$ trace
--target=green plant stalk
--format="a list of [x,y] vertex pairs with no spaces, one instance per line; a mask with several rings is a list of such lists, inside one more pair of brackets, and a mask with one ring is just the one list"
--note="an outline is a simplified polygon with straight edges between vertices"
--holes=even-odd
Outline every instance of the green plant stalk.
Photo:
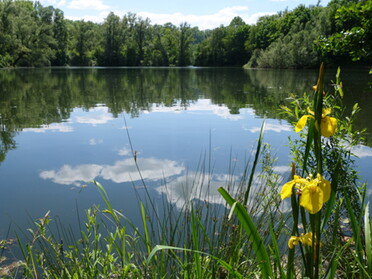
[[[363,264],[364,260],[363,255],[363,251],[361,237],[361,232],[359,223],[353,211],[353,210],[349,196],[345,193],[344,197],[346,204],[351,223],[353,235],[353,238],[355,242],[355,247],[357,256],[356,259],[357,260],[359,264],[361,269],[363,269]],[[361,278],[365,278],[364,276]],[[364,273],[360,274],[363,275],[363,274]]]
[[274,263],[278,268],[278,269],[280,276],[279,278],[283,278],[283,279],[287,276],[286,275],[282,267],[282,265],[279,248],[277,240],[277,238],[274,231],[273,225],[271,222],[270,228],[270,232],[273,250],[274,258]]
[[231,273],[232,278],[243,279],[243,276],[233,268],[233,267],[223,260],[207,253],[190,249],[163,245],[156,245],[153,249],[149,255],[146,260],[146,264],[149,265],[151,261],[154,256],[158,251],[167,250],[177,251],[188,252],[197,253],[203,255],[209,256],[215,260],[222,266]]
[[242,204],[233,199],[225,189],[221,187],[218,191],[226,201],[230,205],[237,216],[241,224],[245,230],[250,241],[252,241],[253,250],[254,250],[260,267],[261,273],[262,278],[272,278],[273,276],[272,268],[270,258],[266,250],[263,242],[261,238],[253,221],[248,214],[246,210]]
[[[191,212],[191,216],[192,236],[192,240],[194,249],[192,250],[197,251],[199,251],[199,238],[200,236],[197,228],[197,224],[196,219],[198,219],[194,211],[194,207],[192,206]],[[196,267],[196,272],[197,278],[202,278],[201,263],[200,256],[197,252],[193,254],[194,258]]]
[[369,209],[369,202],[368,202],[365,208],[364,218],[364,222],[365,230],[364,229],[365,237],[365,244],[366,256],[368,271],[371,275],[372,271],[372,223],[370,218]]
[[247,204],[254,176],[256,167],[258,163],[258,159],[260,154],[261,146],[262,146],[265,123],[265,119],[262,124],[259,137],[256,150],[255,157],[250,175],[248,183],[246,192],[245,193],[243,204],[245,207]]
[[147,224],[146,215],[145,209],[143,204],[141,201],[140,205],[141,211],[141,215],[143,226],[145,237],[145,243],[148,253],[152,252],[151,251],[150,241],[149,236]]
[[[336,248],[335,248],[332,256],[328,266],[328,270],[326,270],[324,278],[335,278],[335,276],[338,264],[338,259],[336,256]],[[336,243],[337,237],[338,221],[340,213],[340,203],[338,203],[335,212],[335,220],[336,220],[333,225],[333,230],[332,234],[331,247],[337,247]],[[323,221],[327,218],[323,217]],[[322,226],[322,230],[324,230],[324,226]]]
[[[324,67],[323,62],[320,67],[319,74],[315,96],[314,102],[314,106],[315,120],[316,123],[314,131],[314,151],[317,163],[317,173],[323,176],[323,160],[322,156],[321,133],[322,114],[323,108],[323,102],[324,80]],[[321,211],[314,215],[313,233],[312,249],[315,256],[314,262],[315,268],[314,274],[314,278],[319,278],[320,260],[320,251],[321,229]]]

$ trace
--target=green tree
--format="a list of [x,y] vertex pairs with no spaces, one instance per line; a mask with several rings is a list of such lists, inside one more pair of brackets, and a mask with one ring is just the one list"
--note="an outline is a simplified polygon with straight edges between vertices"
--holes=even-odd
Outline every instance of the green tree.
[[104,31],[105,40],[104,51],[104,64],[108,66],[115,66],[122,65],[123,61],[121,54],[121,47],[123,39],[123,32],[121,29],[120,21],[120,17],[111,12],[107,17],[103,25]]
[[372,51],[372,0],[366,0],[362,1],[342,1],[347,3],[338,8],[335,14],[335,19],[337,31],[330,36],[322,36],[317,45],[318,48],[324,55],[329,54],[336,56],[348,55],[352,60],[356,61],[362,59],[367,61],[371,61]]
[[227,35],[225,40],[226,42],[226,60],[228,65],[240,66],[244,64],[249,58],[249,53],[245,47],[245,43],[249,37],[250,27],[239,17],[235,17],[227,28]]
[[72,65],[89,66],[96,65],[97,61],[96,52],[97,45],[99,45],[99,40],[96,36],[99,34],[97,25],[91,22],[82,20],[80,21],[72,21],[69,27],[70,41],[70,49],[71,61]]
[[190,47],[193,40],[190,25],[185,22],[186,23],[181,23],[179,29],[179,45],[178,50],[179,48],[178,57],[178,65],[181,66],[185,66],[190,64],[191,62],[191,58]]
[[67,25],[65,20],[63,11],[59,9],[55,9],[54,11],[53,30],[53,36],[56,43],[55,44],[55,56],[53,60],[52,61],[52,65],[59,66],[63,66],[68,64],[69,62],[68,51],[68,34]]

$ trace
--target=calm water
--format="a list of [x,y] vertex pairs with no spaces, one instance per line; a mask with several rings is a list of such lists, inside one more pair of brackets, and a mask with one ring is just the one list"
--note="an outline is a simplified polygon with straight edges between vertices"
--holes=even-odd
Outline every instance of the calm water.
[[[288,143],[288,136],[296,137],[290,125],[278,115],[278,107],[291,92],[300,95],[305,91],[309,92],[317,77],[316,71],[275,71],[205,68],[175,68],[171,69],[155,68],[118,68],[112,69],[96,68],[84,69],[78,68],[62,69],[21,69],[0,71],[0,122],[1,126],[0,157],[0,239],[6,235],[9,227],[13,230],[29,226],[31,221],[42,216],[50,209],[54,218],[59,218],[65,223],[76,224],[77,213],[100,201],[97,191],[88,181],[96,179],[105,186],[115,207],[122,209],[125,215],[134,220],[138,219],[137,196],[143,194],[143,185],[134,163],[130,142],[135,152],[142,176],[149,188],[149,192],[155,202],[163,197],[181,207],[187,201],[200,195],[198,189],[190,189],[197,172],[211,173],[211,192],[205,199],[216,203],[220,201],[216,189],[231,179],[238,179],[255,146],[264,115],[267,117],[265,141],[271,144],[273,152],[279,158],[275,170],[285,176],[290,162]],[[345,87],[345,101],[350,107],[357,101],[362,108],[356,127],[372,129],[372,82],[367,70],[359,71],[344,71],[342,77]],[[356,162],[364,180],[372,181],[372,148],[361,145],[355,152],[361,157]],[[335,70],[328,70],[326,81],[334,79]],[[367,136],[367,144],[372,145],[372,140]]]

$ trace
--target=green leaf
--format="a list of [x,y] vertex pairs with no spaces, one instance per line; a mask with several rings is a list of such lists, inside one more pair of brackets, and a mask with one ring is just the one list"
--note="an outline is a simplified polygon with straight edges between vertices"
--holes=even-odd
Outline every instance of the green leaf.
[[218,190],[219,192],[230,206],[236,205],[234,211],[238,218],[241,224],[245,230],[249,239],[252,243],[253,249],[257,257],[261,272],[261,278],[272,278],[273,276],[272,268],[271,264],[270,259],[266,250],[264,243],[261,238],[253,221],[242,204],[233,199],[225,189],[221,187]]

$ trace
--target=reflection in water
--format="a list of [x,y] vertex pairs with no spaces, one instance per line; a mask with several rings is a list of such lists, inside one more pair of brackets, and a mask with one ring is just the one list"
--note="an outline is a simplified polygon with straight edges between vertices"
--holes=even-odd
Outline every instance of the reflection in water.
[[[316,71],[288,71],[199,68],[165,68],[68,69],[30,69],[0,70],[0,162],[5,161],[0,167],[2,198],[0,205],[0,219],[7,214],[20,217],[41,215],[50,209],[57,214],[71,214],[71,219],[76,217],[74,202],[76,191],[71,191],[56,184],[80,186],[94,179],[107,180],[103,184],[120,206],[128,206],[134,211],[136,199],[131,187],[118,187],[117,183],[138,182],[141,178],[134,163],[125,128],[129,132],[138,156],[137,160],[141,174],[154,198],[162,196],[179,207],[192,200],[198,199],[216,204],[222,202],[217,190],[221,186],[239,184],[251,147],[255,146],[263,117],[269,118],[266,122],[265,140],[272,145],[274,153],[278,153],[280,165],[288,164],[289,149],[283,144],[288,144],[287,137],[293,135],[292,128],[278,113],[278,109],[290,92],[300,95],[305,91],[309,92],[317,77]],[[372,95],[366,81],[359,80],[353,89],[347,86],[352,83],[344,77],[345,100],[350,108],[356,100],[366,108],[372,105]],[[359,146],[352,151],[364,159],[366,169],[371,163],[371,149],[364,146]],[[87,202],[81,206],[88,206],[97,201],[94,190],[89,188],[79,198]],[[355,124],[360,128],[369,128],[372,110],[364,109],[362,120]],[[287,180],[289,168],[281,165],[273,170]],[[210,163],[213,175],[207,175],[202,166]],[[364,76],[362,72],[350,73],[350,78]],[[3,221],[5,228],[0,226],[0,238],[8,229]],[[330,70],[327,80],[333,79],[334,75]],[[263,185],[256,177],[254,185]],[[209,163],[207,154],[209,149],[211,158]],[[125,115],[127,127],[121,116]],[[202,168],[202,173],[195,173]]]
[[181,174],[186,169],[180,164],[171,160],[164,160],[152,158],[138,158],[137,162],[140,170],[140,174],[138,171],[134,161],[131,157],[127,159],[119,160],[113,165],[84,164],[75,166],[65,165],[57,170],[45,170],[40,172],[40,177],[44,179],[49,179],[58,184],[80,186],[88,181],[91,181],[99,177],[101,177],[106,180],[110,180],[116,183],[120,183],[138,181],[142,179],[152,181],[159,180]]
[[95,107],[91,109],[89,109],[89,115],[80,116],[76,116],[74,120],[76,123],[85,124],[90,124],[93,126],[105,124],[114,119],[112,116],[107,113],[108,112],[108,108],[104,106],[99,106],[101,107]]
[[[280,133],[284,131],[292,131],[293,129],[293,127],[288,124],[276,125],[270,123],[266,123],[265,126],[265,131],[273,131],[279,133]],[[243,128],[246,130],[251,132],[252,133],[256,133],[260,132],[261,128],[261,127],[256,126],[254,127],[249,127]]]
[[26,128],[22,129],[23,132],[27,132],[44,133],[47,131],[58,132],[66,133],[69,132],[73,132],[73,127],[70,126],[63,123],[53,123],[49,125],[42,125],[38,128]]
[[[167,197],[168,202],[175,204],[180,209],[187,207],[193,200],[199,200],[203,202],[207,202],[213,204],[225,204],[224,200],[218,192],[218,188],[223,187],[229,190],[229,193],[235,196],[238,194],[239,189],[238,185],[241,181],[241,175],[221,174],[216,174],[210,175],[202,173],[189,173],[185,175],[179,176],[165,185],[156,188],[157,191]],[[265,187],[261,177],[258,174],[253,181],[250,198],[249,202],[254,202],[255,197],[254,192],[262,192],[261,187]],[[286,166],[276,166],[272,170],[279,175],[279,183],[285,177],[289,175],[290,167]],[[287,205],[283,205],[283,209],[288,207]]]
[[[180,176],[164,185],[157,188],[156,189],[159,193],[164,194],[169,202],[174,204],[180,209],[189,207],[191,201],[195,199],[208,202],[209,203],[220,204],[224,204],[223,199],[217,190],[222,186],[228,181],[234,181],[238,179],[238,177],[234,177],[230,175],[209,175],[201,173],[189,173],[185,175]],[[236,192],[232,193],[236,195]]]
[[360,158],[371,157],[372,157],[372,149],[368,147],[361,145],[356,145],[358,146],[354,146],[351,151],[353,154],[354,155]]
[[[106,123],[123,112],[129,113],[133,117],[137,117],[144,112],[162,110],[176,106],[182,109],[189,109],[191,104],[199,100],[199,104],[209,105],[209,103],[221,106],[221,110],[216,112],[222,117],[239,119],[239,109],[250,107],[257,116],[281,119],[277,109],[292,92],[300,96],[305,91],[310,92],[317,76],[315,71],[281,70],[245,70],[237,68],[119,68],[112,69],[94,68],[60,68],[58,69],[28,69],[0,70],[0,146],[0,161],[4,160],[7,151],[16,147],[13,138],[17,132],[26,129],[60,129],[49,125],[66,121],[74,108],[90,109],[94,108],[95,112],[89,118],[79,117],[75,120],[80,123],[89,123],[93,125]],[[367,84],[370,77],[367,71],[344,70],[342,74],[345,94],[345,103],[350,109],[356,101],[362,106],[361,116],[355,123],[356,127],[372,129],[372,110],[368,109],[372,104],[371,84]],[[326,80],[333,80],[335,71],[329,70]],[[99,104],[103,104],[112,115],[105,114]],[[68,127],[60,126],[61,131],[70,131]],[[372,140],[367,136],[367,144],[372,145]],[[30,130],[36,132],[41,130]]]

